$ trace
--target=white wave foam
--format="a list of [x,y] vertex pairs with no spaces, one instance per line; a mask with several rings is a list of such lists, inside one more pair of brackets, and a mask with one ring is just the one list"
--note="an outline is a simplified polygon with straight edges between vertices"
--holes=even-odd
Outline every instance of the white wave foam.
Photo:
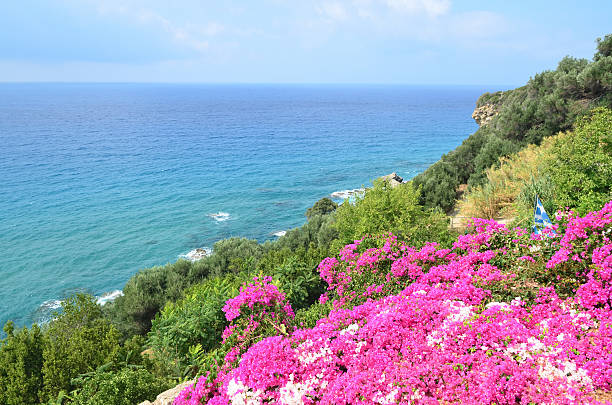
[[193,262],[194,261],[200,260],[212,254],[212,249],[207,247],[203,247],[201,248],[197,248],[192,250],[185,254],[179,255],[179,258],[181,258],[189,260]]
[[58,309],[62,307],[63,301],[61,300],[48,300],[43,302],[40,306],[41,309],[50,311]]
[[109,292],[105,293],[98,297],[96,301],[97,303],[98,304],[102,306],[111,301],[112,301],[121,296],[123,296],[123,292],[120,290],[116,290]]
[[43,302],[36,310],[32,315],[32,319],[34,323],[41,325],[47,324],[53,317],[54,313],[62,307],[63,301],[64,300],[52,299]]
[[281,237],[285,235],[286,235],[287,231],[283,231],[285,230],[282,231],[278,231],[273,233],[273,236],[280,237]]
[[[58,299],[51,299],[43,302],[31,315],[34,322],[41,325],[46,324],[52,320],[56,312],[62,308],[64,300]],[[100,296],[96,296],[96,303],[100,305],[104,305],[123,295],[122,290],[115,290],[113,291],[104,293]]]
[[338,191],[331,193],[331,197],[334,199],[340,199],[345,200],[343,199],[352,198],[361,195],[365,192],[365,188],[358,188],[356,189],[350,189]]
[[219,212],[215,213],[212,213],[208,214],[208,216],[219,222],[222,222],[227,220],[230,219],[230,214],[225,212]]

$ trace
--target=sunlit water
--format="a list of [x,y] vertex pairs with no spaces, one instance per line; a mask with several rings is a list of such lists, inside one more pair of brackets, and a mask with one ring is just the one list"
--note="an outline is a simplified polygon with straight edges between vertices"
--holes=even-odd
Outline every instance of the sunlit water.
[[240,235],[262,241],[277,238],[284,230],[304,224],[304,211],[320,198],[368,184],[371,179],[394,171],[409,180],[478,129],[471,116],[477,97],[487,89],[474,87],[212,85],[1,84],[0,95],[0,323],[12,318],[19,326],[41,320],[70,292],[86,291],[112,299],[134,273],[143,268],[170,262],[198,247],[209,248],[219,239]]

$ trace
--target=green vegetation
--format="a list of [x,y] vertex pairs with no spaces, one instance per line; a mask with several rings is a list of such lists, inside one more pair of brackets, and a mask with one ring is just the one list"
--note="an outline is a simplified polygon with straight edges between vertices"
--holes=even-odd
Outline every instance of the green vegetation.
[[155,357],[165,363],[176,377],[192,376],[198,371],[193,364],[191,353],[216,349],[220,345],[221,335],[227,324],[222,308],[226,301],[238,294],[240,285],[249,277],[226,276],[212,278],[194,286],[185,293],[185,297],[175,303],[170,302],[161,310],[152,323],[152,329],[148,336],[150,346],[153,350]]
[[610,191],[612,184],[612,110],[600,107],[593,110],[585,116],[577,120],[574,130],[564,132],[544,140],[540,146],[530,145],[518,153],[500,160],[499,167],[490,168],[486,172],[487,181],[483,185],[474,187],[464,200],[459,203],[460,216],[467,217],[496,218],[500,217],[515,218],[516,224],[525,224],[530,219],[536,194],[540,196],[548,212],[552,212],[561,207],[568,207],[582,214],[595,210],[612,198]]
[[77,295],[70,298],[64,302],[62,315],[56,318],[45,331],[45,343],[43,353],[44,360],[42,369],[43,377],[43,398],[47,399],[52,398],[60,391],[70,392],[73,388],[71,380],[81,374],[94,370],[98,367],[110,361],[118,349],[119,334],[115,327],[106,319],[102,317],[102,311],[91,296]]
[[38,395],[42,388],[43,379],[42,372],[44,339],[40,328],[36,324],[30,329],[24,328],[15,332],[13,322],[8,322],[3,329],[7,337],[0,342],[0,403],[14,405],[38,402]]
[[[245,339],[232,335],[224,342],[221,335],[229,324],[222,309],[226,302],[237,295],[244,282],[267,275],[296,313],[293,324],[311,328],[331,311],[331,302],[319,299],[326,287],[317,268],[324,258],[336,255],[340,247],[366,236],[358,251],[380,247],[390,231],[408,245],[421,246],[430,241],[447,247],[456,237],[445,214],[455,207],[458,185],[469,184],[469,192],[459,206],[461,215],[490,218],[513,217],[521,226],[528,226],[535,194],[540,194],[549,213],[567,205],[581,213],[599,208],[612,197],[612,34],[598,41],[594,61],[565,57],[554,71],[537,74],[523,88],[482,95],[477,106],[492,105],[497,112],[493,119],[411,182],[394,187],[380,179],[362,196],[339,206],[328,198],[321,199],[305,212],[307,223],[274,241],[262,243],[244,238],[232,238],[216,242],[211,255],[195,262],[183,260],[139,271],[125,284],[123,296],[101,308],[91,296],[77,295],[64,302],[62,311],[47,325],[16,330],[10,321],[4,328],[6,337],[0,341],[0,404],[48,403],[63,404],[129,404],[152,398],[177,382],[215,370],[239,338],[247,346],[277,331],[269,318]],[[528,278],[513,285],[490,286],[494,298],[507,299],[510,287],[529,298],[537,276],[531,273],[528,263],[520,264]],[[358,292],[375,281],[373,273],[353,274],[349,288]],[[500,255],[494,265],[509,271],[519,263]],[[390,262],[379,262],[379,271],[388,274]],[[511,240],[491,240],[493,244],[510,247]],[[573,285],[567,273],[560,278],[570,289]],[[232,324],[245,326],[246,318],[238,318]],[[384,293],[390,293],[401,287],[392,285]]]
[[493,119],[464,141],[459,147],[445,155],[437,162],[413,180],[416,185],[422,187],[421,203],[428,207],[438,207],[448,212],[452,210],[458,195],[457,189],[462,183],[473,187],[484,184],[486,180],[486,170],[493,165],[497,165],[499,158],[515,153],[529,144],[539,145],[543,139],[562,131],[570,130],[575,119],[596,106],[612,107],[612,56],[610,52],[612,41],[612,35],[608,35],[603,39],[597,39],[597,51],[592,62],[582,59],[566,57],[560,62],[556,70],[536,74],[525,86],[512,90],[490,94],[486,93],[478,100],[477,105],[492,104],[498,112]]
[[306,211],[306,217],[309,219],[316,215],[325,215],[333,212],[338,208],[338,204],[334,202],[329,198],[325,197],[316,202],[313,206]]
[[611,199],[610,188],[612,184],[612,109],[598,108],[590,114],[577,122],[574,131],[562,134],[555,139],[552,150],[552,160],[549,165],[549,175],[554,188],[554,198],[556,206],[573,208],[582,214],[594,210]]
[[102,371],[93,374],[91,378],[87,379],[83,386],[72,399],[72,403],[80,405],[131,405],[139,403],[145,400],[154,398],[161,392],[172,387],[167,380],[155,376],[146,370],[137,368],[123,368],[116,372],[110,371],[106,372]]
[[335,226],[338,231],[339,238],[334,245],[338,248],[365,235],[373,235],[391,232],[403,240],[417,246],[427,241],[438,240],[445,242],[450,240],[447,219],[443,213],[422,207],[419,203],[420,192],[412,183],[402,184],[392,188],[389,182],[381,179],[374,181],[374,187],[370,189],[361,197],[357,197],[355,203],[345,202],[337,209]]
[[[100,307],[90,295],[77,294],[67,299],[63,304],[62,311],[47,325],[42,328],[36,325],[16,331],[10,321],[4,328],[7,337],[0,342],[0,404],[62,403],[73,400],[77,403],[132,403],[154,398],[161,388],[167,388],[171,383],[167,378],[157,375],[155,365],[141,356],[144,340],[136,336],[121,344],[119,332],[109,319],[104,317]],[[127,397],[131,402],[124,402]]]

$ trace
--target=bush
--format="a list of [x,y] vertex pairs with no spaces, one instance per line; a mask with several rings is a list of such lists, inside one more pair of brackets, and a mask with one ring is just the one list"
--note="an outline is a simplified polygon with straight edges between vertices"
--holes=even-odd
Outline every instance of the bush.
[[297,311],[295,315],[294,323],[297,328],[311,328],[315,326],[320,319],[327,317],[332,309],[332,301],[328,300],[322,300],[325,302],[317,302],[306,308],[303,308]]
[[316,215],[325,215],[329,214],[333,212],[338,208],[338,204],[334,202],[329,198],[325,197],[317,201],[312,207],[307,210],[305,214],[308,219]]
[[302,227],[289,230],[286,234],[277,240],[270,248],[276,250],[287,249],[295,251],[301,248],[307,250],[313,245],[317,248],[327,250],[331,244],[338,236],[336,229],[333,227],[334,215],[312,215],[309,219]]
[[229,272],[238,273],[242,271],[253,270],[258,260],[264,252],[264,248],[254,240],[243,238],[229,238],[215,243],[212,255],[194,263],[186,260],[182,260],[163,266],[157,266],[142,270],[128,280],[123,290],[124,295],[118,298],[104,310],[121,330],[125,338],[134,334],[145,335],[151,328],[151,322],[156,313],[168,302],[173,302],[181,298],[185,289],[207,278],[221,275]]
[[335,215],[336,221],[334,225],[338,231],[340,237],[335,243],[338,247],[368,234],[378,234],[386,232],[392,232],[402,239],[416,245],[421,244],[428,240],[438,240],[449,241],[448,219],[442,214],[433,210],[424,209],[419,203],[419,190],[414,187],[412,183],[402,184],[392,188],[387,181],[380,179],[374,181],[374,186],[365,193],[362,197],[358,197],[354,203],[346,201],[338,208]]
[[604,108],[597,108],[589,115],[578,121],[573,132],[562,134],[556,138],[552,150],[554,157],[549,166],[550,177],[555,186],[556,203],[557,207],[570,207],[583,214],[596,209],[601,206],[610,199],[612,182],[612,111]]
[[190,350],[198,349],[206,352],[214,349],[220,345],[222,333],[227,324],[222,308],[227,300],[237,295],[241,284],[249,278],[245,275],[241,276],[227,275],[223,277],[215,277],[193,286],[185,293],[185,297],[175,303],[168,302],[153,321],[151,331],[148,335],[148,341],[154,351],[156,359],[165,363],[177,377],[192,376],[198,371],[190,362]]
[[[498,167],[492,167],[486,170],[486,183],[472,188],[462,201],[458,202],[459,216],[470,218],[474,217],[492,219],[501,217],[510,218],[525,219],[533,215],[533,207],[536,192],[546,204],[551,203],[554,194],[552,184],[544,174],[551,155],[552,143],[552,137],[539,146],[529,145],[518,153],[499,160]],[[554,212],[554,206],[546,205],[547,211]]]
[[70,392],[74,387],[70,381],[81,374],[96,370],[96,368],[111,361],[119,349],[119,333],[109,320],[104,318],[100,307],[92,296],[81,294],[67,298],[63,305],[62,312],[56,316],[45,331],[45,343],[43,351],[44,362],[42,367],[43,379],[43,399],[55,398],[60,391]]
[[127,367],[115,372],[107,372],[99,371],[85,381],[82,387],[73,397],[72,403],[76,405],[131,405],[139,403],[146,400],[153,400],[159,393],[171,388],[172,385],[166,380],[155,376],[145,369]]
[[276,267],[272,273],[266,273],[272,275],[275,282],[287,296],[287,298],[294,309],[307,308],[315,302],[324,291],[324,287],[321,279],[318,274],[315,264],[310,264],[296,256],[288,258],[282,265]]
[[612,56],[612,34],[607,34],[603,39],[598,37],[596,41],[597,45],[597,51],[594,57],[594,61],[598,61],[603,58],[608,56]]
[[126,338],[135,334],[143,335],[150,330],[151,320],[167,301],[175,301],[182,296],[183,289],[190,285],[189,274],[193,263],[186,260],[178,260],[177,262],[163,266],[157,266],[142,270],[130,278],[123,289],[123,296],[119,297],[112,303],[105,305],[104,310],[120,329]]
[[35,325],[30,329],[25,328],[15,331],[13,323],[9,321],[4,327],[6,338],[0,340],[0,403],[10,405],[33,404],[38,402],[38,396],[43,384],[43,378],[42,373],[44,337],[39,327]]

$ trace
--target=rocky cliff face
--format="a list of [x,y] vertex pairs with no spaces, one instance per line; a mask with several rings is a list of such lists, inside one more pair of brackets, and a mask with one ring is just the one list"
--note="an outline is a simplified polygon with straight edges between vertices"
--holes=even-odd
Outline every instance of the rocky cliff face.
[[396,172],[392,173],[381,177],[382,180],[384,180],[388,181],[391,187],[396,187],[400,184],[403,183],[403,178],[399,176]]
[[493,117],[497,114],[497,106],[493,104],[485,104],[478,107],[477,106],[472,115],[472,118],[477,122],[479,126],[487,125]]

